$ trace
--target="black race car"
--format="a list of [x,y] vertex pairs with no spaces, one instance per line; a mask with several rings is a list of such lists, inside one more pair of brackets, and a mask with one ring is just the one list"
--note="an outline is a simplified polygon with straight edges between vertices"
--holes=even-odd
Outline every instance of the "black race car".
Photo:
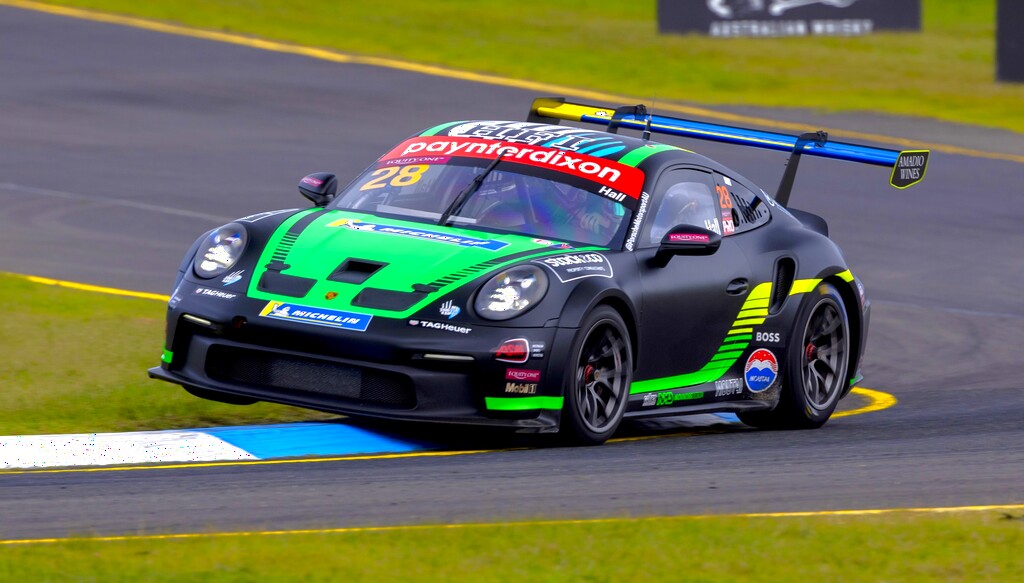
[[[642,105],[610,109],[550,99],[535,100],[528,121],[460,121],[437,125],[398,144],[340,192],[333,174],[319,173],[302,178],[298,189],[316,205],[311,208],[273,211],[242,218],[203,235],[185,255],[168,308],[166,342],[161,364],[149,376],[181,385],[195,396],[232,403],[276,402],[359,416],[505,426],[523,431],[560,432],[574,443],[597,444],[609,439],[623,418],[731,411],[755,427],[806,428],[822,426],[857,379],[868,326],[869,302],[820,217],[785,207],[801,154],[893,166],[892,185],[903,188],[923,179],[928,152],[899,152],[829,141],[823,133],[790,136],[652,115]],[[792,151],[790,161],[774,198],[733,170],[693,152],[648,140],[654,132]],[[606,125],[606,132],[559,125],[560,120]],[[619,135],[619,128],[640,130],[641,138]]]

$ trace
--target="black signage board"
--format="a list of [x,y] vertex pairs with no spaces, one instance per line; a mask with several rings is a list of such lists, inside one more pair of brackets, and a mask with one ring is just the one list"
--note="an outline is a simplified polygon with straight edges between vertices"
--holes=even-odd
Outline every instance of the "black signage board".
[[1021,31],[1024,30],[1024,3],[1020,0],[999,0],[997,11],[997,52],[996,56],[997,68],[996,78],[1000,81],[1009,81],[1024,82],[1024,36]]
[[[905,30],[918,32],[921,28],[921,0],[658,0],[658,15],[659,31],[663,33],[697,33],[715,37],[856,36],[879,31]],[[1012,0],[1000,0],[1006,4]]]

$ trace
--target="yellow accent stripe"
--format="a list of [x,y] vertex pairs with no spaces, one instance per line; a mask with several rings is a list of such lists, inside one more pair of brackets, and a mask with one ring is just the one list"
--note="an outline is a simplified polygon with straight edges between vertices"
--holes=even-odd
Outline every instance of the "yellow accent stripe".
[[746,299],[744,307],[746,307],[746,302],[750,302],[752,300],[761,300],[770,298],[772,283],[770,282],[763,282],[765,283],[758,284],[750,293]]
[[624,517],[581,519],[562,519],[502,522],[376,526],[309,529],[164,534],[56,538],[14,539],[0,540],[0,545],[6,546],[63,543],[81,543],[207,539],[234,537],[341,534],[459,530],[517,527],[540,527],[603,524],[641,524],[666,521],[687,521],[738,518],[754,519],[767,518],[835,517],[840,516],[852,517],[897,514],[944,514],[1024,510],[1024,503],[939,507],[890,508],[779,512],[636,517]]
[[726,336],[730,336],[738,334],[750,334],[753,332],[753,328],[734,328],[729,330]]
[[[350,55],[335,51],[193,28],[133,17],[122,16],[81,9],[49,5],[23,0],[0,0],[0,5],[4,5],[63,16],[131,27],[158,32],[239,45],[262,50],[303,56],[333,62],[369,65],[479,83],[527,90],[549,95],[565,95],[581,99],[615,103],[638,103],[638,98],[548,83],[528,81],[385,58]],[[820,128],[831,134],[853,139],[893,145],[904,149],[925,147],[935,152],[1006,161],[1024,164],[1024,155],[985,151],[946,144],[924,144],[911,140],[876,134],[833,128]],[[658,109],[695,117],[721,120],[740,125],[754,125],[799,133],[805,132],[810,124],[786,122],[765,118],[735,114],[698,107],[658,103]]]
[[126,290],[53,279],[29,275],[15,274],[6,274],[22,278],[31,282],[39,284],[56,286],[85,291],[137,298],[155,300],[163,302],[169,301],[170,297],[165,295],[159,294]]
[[[768,309],[758,308],[756,309],[744,309],[737,315],[737,320],[754,317],[768,317]],[[750,306],[745,305],[744,308],[749,308]]]
[[838,277],[851,284],[854,280],[854,276],[850,270],[846,270],[837,274],[837,278]]
[[733,323],[734,326],[758,326],[764,323],[765,318],[757,318],[753,319],[746,319],[738,320]]
[[794,281],[789,294],[790,296],[802,293],[806,293],[814,290],[821,281],[820,279],[806,279],[802,280],[796,280]]

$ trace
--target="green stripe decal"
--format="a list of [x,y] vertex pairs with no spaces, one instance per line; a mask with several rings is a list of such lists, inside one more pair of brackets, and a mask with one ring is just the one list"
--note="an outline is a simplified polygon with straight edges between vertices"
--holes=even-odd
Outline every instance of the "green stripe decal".
[[164,347],[162,354],[161,359],[164,363],[171,364],[173,359],[173,352],[165,348]]
[[429,129],[420,134],[421,137],[428,136],[434,136],[444,130],[459,124],[464,123],[463,121],[456,121],[442,124]]
[[620,158],[618,161],[621,164],[634,167],[647,158],[658,153],[670,150],[681,150],[681,148],[665,145],[651,145],[635,149]]
[[507,411],[533,410],[542,409],[560,410],[563,407],[564,397],[558,396],[534,396],[532,397],[485,397],[485,405],[488,410]]
[[631,383],[630,394],[645,393],[692,386],[716,381],[724,375],[742,355],[752,337],[752,328],[740,327],[763,324],[764,318],[740,320],[740,315],[748,315],[771,295],[772,282],[766,282],[757,285],[749,294],[723,342],[709,362],[696,372],[667,377],[643,380]]

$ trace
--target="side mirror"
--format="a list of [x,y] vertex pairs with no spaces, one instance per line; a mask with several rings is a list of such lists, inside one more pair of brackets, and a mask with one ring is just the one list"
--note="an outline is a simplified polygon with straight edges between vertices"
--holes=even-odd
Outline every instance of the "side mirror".
[[299,192],[305,197],[310,200],[317,206],[323,207],[333,199],[337,191],[337,179],[334,174],[323,172],[308,175],[301,179],[298,185]]
[[677,225],[668,231],[664,236],[656,254],[652,259],[652,264],[657,267],[665,267],[672,257],[678,255],[689,255],[694,256],[711,255],[717,251],[721,243],[721,235],[710,230],[692,225]]

